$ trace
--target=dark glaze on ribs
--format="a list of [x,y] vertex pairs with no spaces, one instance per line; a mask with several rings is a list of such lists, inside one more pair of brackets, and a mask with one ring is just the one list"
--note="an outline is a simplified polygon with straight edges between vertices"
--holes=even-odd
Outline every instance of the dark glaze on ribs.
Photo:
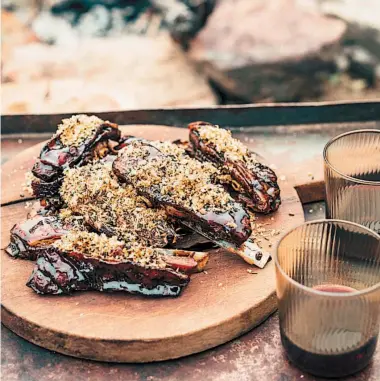
[[[85,226],[83,219],[75,220],[75,216],[70,222],[64,222],[59,218],[55,216],[45,216],[40,214],[36,214],[28,219],[15,225],[11,230],[11,241],[5,250],[11,257],[24,259],[35,260],[50,248],[54,242],[58,240],[63,236],[73,231],[74,228],[78,234],[80,230],[85,233]],[[175,268],[187,273],[203,270],[208,260],[208,254],[204,252],[190,251],[183,250],[154,249],[163,255],[169,267]]]
[[194,122],[189,125],[190,135],[189,137],[191,150],[194,157],[201,161],[205,160],[213,163],[224,174],[231,178],[225,181],[233,188],[232,195],[238,200],[254,211],[262,213],[269,213],[277,210],[280,204],[280,191],[275,173],[268,167],[256,161],[255,157],[238,141],[232,138],[230,134],[214,125],[204,122]]
[[[205,170],[213,167],[205,163],[200,163],[187,157],[184,161],[177,160],[173,157],[162,153],[156,148],[143,141],[133,141],[121,151],[113,164],[113,171],[121,180],[133,185],[138,193],[150,200],[153,206],[164,208],[168,215],[180,221],[185,220],[188,227],[196,227],[198,232],[205,232],[207,236],[217,240],[224,240],[239,246],[248,239],[251,233],[250,219],[248,214],[240,204],[233,201],[221,186],[212,184],[211,178]],[[204,186],[205,194],[211,198],[215,195],[224,199],[216,207],[210,200],[210,204],[205,203],[200,209],[195,206],[189,206],[189,204],[195,205],[198,193],[192,197],[184,196],[180,192],[185,191],[191,195],[192,187],[199,186],[200,176],[207,180],[200,184]],[[174,193],[168,194],[163,188],[163,184],[169,184],[178,181],[188,185],[183,185],[186,189],[173,190]],[[158,180],[154,183],[144,185],[138,178],[139,174],[148,178]],[[181,171],[185,172],[193,166],[192,179],[181,177]],[[149,170],[150,163],[155,166],[150,172]],[[170,170],[175,172],[174,178]]]
[[56,217],[51,216],[49,217],[37,215],[32,218],[26,220],[13,226],[11,230],[11,241],[5,250],[11,257],[25,259],[36,260],[39,255],[50,245],[68,232],[72,228],[68,225],[65,225]]
[[[47,248],[42,256],[38,259],[27,285],[40,294],[70,294],[74,291],[94,290],[106,292],[113,291],[122,291],[150,296],[178,296],[190,280],[189,275],[179,271],[180,267],[166,262],[164,255],[154,249],[144,248],[133,248],[125,253],[123,243],[115,241],[109,247],[104,249],[104,256],[98,246],[86,248],[87,241],[97,239],[97,242],[112,242],[104,236],[91,236],[91,233],[82,233],[83,235],[74,236],[69,239],[75,240],[75,247],[64,249],[59,245],[67,236],[58,242],[52,247]],[[139,250],[142,256],[133,258],[133,249]],[[189,258],[193,268],[197,265],[197,262]],[[179,257],[179,261],[184,263],[184,258]]]
[[113,151],[114,146],[120,137],[120,131],[116,124],[101,120],[95,116],[90,117],[85,115],[77,115],[67,119],[63,120],[56,135],[51,138],[42,148],[39,158],[33,167],[32,172],[35,178],[32,182],[32,187],[34,194],[37,198],[51,197],[56,195],[60,186],[64,169],[74,167],[82,166],[91,161],[100,159]]

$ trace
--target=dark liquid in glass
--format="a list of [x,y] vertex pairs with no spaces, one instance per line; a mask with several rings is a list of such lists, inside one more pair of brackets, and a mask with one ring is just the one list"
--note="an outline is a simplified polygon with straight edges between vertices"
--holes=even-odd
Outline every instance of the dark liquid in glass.
[[[350,375],[363,369],[370,361],[376,348],[377,340],[377,336],[373,337],[360,347],[352,351],[335,355],[318,354],[310,352],[301,348],[292,342],[287,336],[280,325],[281,338],[284,348],[290,361],[298,367],[306,372],[323,377],[341,377]],[[349,293],[357,290],[349,287],[338,285],[321,285],[313,288],[321,291],[339,293]]]
[[373,172],[375,173],[370,173],[357,175],[353,175],[353,177],[362,180],[367,181],[371,181],[375,182],[380,181],[380,172]]

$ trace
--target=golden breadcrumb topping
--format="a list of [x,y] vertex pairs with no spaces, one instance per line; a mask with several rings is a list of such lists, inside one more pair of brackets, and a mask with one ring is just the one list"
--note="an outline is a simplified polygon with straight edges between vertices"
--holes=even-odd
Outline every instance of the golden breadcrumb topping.
[[70,231],[87,231],[85,224],[85,220],[83,216],[73,214],[71,210],[67,208],[61,208],[59,212],[59,216],[62,221],[69,226],[70,226]]
[[[174,156],[177,160],[181,160],[189,158],[184,148],[168,141],[161,142],[159,141],[153,141],[149,143],[158,149],[165,154]],[[215,173],[212,174],[219,183],[223,184],[227,184],[236,183],[236,181],[232,180],[230,173],[225,173],[218,168],[214,167]],[[238,185],[233,184],[235,191]],[[212,163],[208,164],[212,166]]]
[[181,147],[169,141],[152,141],[148,143],[150,144],[158,149],[163,153],[167,155],[171,155],[175,157],[175,158],[179,160],[183,159],[186,155],[186,151]]
[[83,232],[70,232],[53,243],[53,246],[64,252],[77,252],[89,257],[101,260],[122,262],[126,260],[145,267],[165,268],[166,264],[161,254],[156,250],[152,248],[148,248],[135,243],[130,243],[126,244],[115,237],[110,238],[103,234],[99,235],[95,233]]
[[162,197],[169,197],[172,201],[198,213],[205,214],[209,211],[216,212],[225,212],[233,208],[235,204],[232,198],[224,189],[221,185],[214,184],[214,179],[218,171],[212,164],[205,162],[200,162],[189,157],[183,157],[177,160],[173,157],[160,154],[149,157],[151,148],[143,145],[134,143],[124,148],[119,154],[132,162],[138,160],[137,165],[126,165],[125,170],[125,175],[134,187],[139,188],[153,188],[158,191]]
[[112,163],[96,163],[82,167],[66,170],[60,192],[62,198],[72,213],[82,215],[86,221],[100,231],[109,231],[122,239],[130,241],[137,241],[146,245],[156,244],[161,246],[167,244],[167,235],[171,228],[164,211],[148,208],[145,199],[137,195],[135,191],[131,185],[120,185],[112,171]]
[[248,149],[243,143],[238,140],[233,138],[230,130],[222,129],[217,126],[209,125],[201,125],[198,129],[199,135],[201,139],[205,141],[213,144],[218,152],[222,153],[226,159],[233,161],[246,161],[248,155],[250,157]]
[[93,134],[94,134],[100,125],[105,122],[99,118],[95,116],[90,116],[81,114],[79,115],[75,115],[67,119],[63,119],[61,124],[58,126],[57,133],[60,137],[61,142],[66,146],[78,146]]
[[[184,148],[178,145],[168,141],[160,142],[162,141],[153,141],[148,143],[159,149],[163,153],[167,155],[173,155],[177,160],[181,160],[185,159],[189,157]],[[216,182],[223,184],[229,184],[233,182],[231,175],[222,171],[218,167],[214,167],[215,172],[211,175],[215,176]],[[208,165],[212,165],[211,163]]]

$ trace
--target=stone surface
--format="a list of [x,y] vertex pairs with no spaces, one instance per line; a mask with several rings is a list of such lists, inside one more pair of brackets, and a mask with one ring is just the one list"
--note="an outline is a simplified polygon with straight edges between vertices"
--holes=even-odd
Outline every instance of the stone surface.
[[[118,38],[83,40],[75,45],[66,46],[48,45],[36,43],[15,48],[7,61],[3,64],[3,74],[14,83],[4,85],[2,90],[5,101],[2,109],[3,113],[26,112],[74,112],[97,111],[184,105],[211,105],[216,103],[216,99],[205,79],[195,70],[179,47],[164,34],[156,38],[133,36]],[[45,88],[46,91],[30,92],[32,88],[38,89]]]
[[209,18],[205,27],[191,44],[190,57],[201,65],[214,82],[224,90],[247,101],[268,100],[296,100],[306,91],[313,93],[318,85],[318,76],[314,73],[335,71],[334,57],[339,49],[338,45],[345,31],[345,25],[342,21],[329,18],[302,6],[293,0],[239,0],[233,2],[221,1]]
[[332,0],[318,0],[320,4],[320,10],[326,14],[333,15],[349,22],[360,25],[362,27],[367,28],[371,28],[380,30],[380,2],[377,0],[338,0],[340,1]]
[[75,64],[76,60],[76,53],[80,48],[76,45],[71,45],[65,48],[62,48],[54,45],[52,46],[41,43],[33,43],[26,45],[18,46],[14,47],[3,65],[2,72],[9,80],[17,83],[35,80],[42,80],[48,78],[62,78],[78,75],[78,69]]
[[380,59],[378,58],[367,49],[359,45],[352,46],[348,46],[344,48],[344,52],[348,59],[349,65],[348,70],[352,75],[357,77],[362,78],[367,82],[369,86],[374,86],[377,80],[377,76],[380,80],[380,76],[376,73],[377,67],[380,67]]
[[348,57],[350,61],[350,71],[355,75],[366,79],[369,85],[374,85],[376,76],[378,81],[380,81],[380,76],[378,73],[380,69],[380,2],[377,0],[342,0],[338,1],[326,0],[320,0],[320,8],[323,13],[337,17],[348,23],[348,27],[344,39],[343,44],[350,46],[347,50]]
[[121,35],[126,28],[125,19],[128,13],[128,9],[121,9],[115,8],[111,10],[110,9],[111,17],[111,28],[108,32],[108,35],[113,36],[117,36]]
[[14,47],[17,46],[28,44],[32,42],[39,41],[37,37],[14,13],[1,9],[1,31],[2,33],[1,38],[2,56],[1,58],[2,62],[6,61],[10,55]]
[[2,113],[11,114],[23,114],[43,111],[41,107],[48,92],[48,81],[41,81],[29,82],[22,84],[8,83],[2,84],[1,91],[2,105],[1,103]]
[[190,40],[195,37],[198,32],[203,28],[209,16],[212,12],[217,0],[149,0],[158,13],[162,15],[163,19],[163,23],[168,29],[172,37],[179,42],[185,47],[187,47]]
[[292,0],[252,0],[240,0],[232,2],[222,0],[216,7],[209,19],[205,29],[201,31],[198,37],[192,44],[192,53],[196,58],[198,54],[216,54],[217,65],[220,69],[246,65],[252,63],[261,63],[266,64],[293,59],[314,53],[319,53],[324,46],[333,44],[339,41],[345,30],[345,26],[343,22],[324,17],[315,12],[308,12]]
[[49,44],[68,45],[75,44],[78,38],[78,33],[71,25],[67,20],[61,17],[57,17],[52,15],[48,10],[39,14],[33,22],[32,27],[34,32],[38,37],[42,41]]
[[92,7],[88,12],[81,16],[78,22],[77,27],[80,36],[85,37],[98,37],[105,36],[112,25],[112,14],[108,9],[101,5],[97,5]]

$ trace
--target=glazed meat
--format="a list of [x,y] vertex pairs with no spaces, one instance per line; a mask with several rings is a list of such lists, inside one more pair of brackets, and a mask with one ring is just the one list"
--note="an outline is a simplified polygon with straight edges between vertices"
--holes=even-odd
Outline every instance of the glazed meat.
[[113,170],[120,180],[132,185],[136,189],[137,193],[150,201],[153,207],[160,207],[165,210],[166,214],[185,223],[189,228],[196,227],[195,231],[213,239],[227,241],[239,246],[249,238],[251,231],[249,215],[241,205],[233,200],[223,187],[213,183],[213,176],[218,172],[210,163],[202,163],[188,157],[184,157],[180,160],[172,156],[163,153],[155,147],[143,141],[136,140],[132,142],[119,152],[118,158],[113,162]]
[[176,232],[164,210],[148,208],[149,201],[138,195],[131,185],[120,184],[112,171],[111,163],[96,163],[77,168],[73,168],[66,171],[60,191],[60,195],[67,208],[61,210],[60,214],[62,219],[76,215],[82,216],[86,222],[95,231],[110,236],[116,236],[120,239],[130,242],[138,242],[145,246],[164,247],[176,241]]
[[57,133],[42,148],[39,158],[34,166],[32,170],[34,177],[31,184],[34,195],[38,198],[51,197],[56,195],[61,183],[64,170],[68,168],[77,167],[84,165],[92,161],[101,159],[106,156],[109,152],[113,152],[113,148],[117,143],[120,137],[120,132],[117,125],[100,119],[94,116],[77,115],[68,119],[64,119],[58,127]]
[[166,250],[148,248],[137,245],[126,246],[123,242],[93,233],[70,233],[62,237],[46,250],[37,262],[27,285],[40,294],[70,294],[74,291],[94,290],[101,291],[122,291],[152,296],[178,296],[189,281],[189,273],[196,269],[198,262],[191,257],[177,257],[170,255],[166,255]]
[[119,152],[121,150],[129,145],[134,143],[134,142],[143,144],[150,145],[158,149],[162,154],[173,156],[175,159],[180,160],[184,159],[190,155],[186,152],[185,147],[186,142],[182,142],[177,141],[177,143],[168,141],[163,141],[149,140],[142,138],[128,135],[126,136],[122,136],[120,139],[119,145],[115,147],[115,151]]
[[189,125],[190,135],[189,139],[192,155],[201,161],[208,161],[214,164],[220,171],[223,176],[218,178],[230,186],[232,194],[240,202],[244,203],[247,207],[256,212],[265,213],[269,213],[277,210],[281,202],[280,197],[280,191],[275,173],[268,167],[257,161],[256,157],[240,142],[232,137],[230,131],[221,129],[217,126],[204,122],[194,122]]
[[[59,191],[62,181],[62,174],[56,178],[49,182],[46,181],[36,177],[34,177],[31,183],[31,187],[33,192],[33,195],[41,199],[47,199],[56,197]],[[59,201],[58,198],[56,201],[57,201],[59,205]]]
[[[35,260],[49,249],[50,249],[54,242],[58,240],[65,235],[72,233],[86,232],[87,225],[82,217],[72,216],[64,220],[61,219],[56,216],[46,216],[38,214],[22,222],[15,225],[11,230],[11,241],[5,250],[11,257],[24,259]],[[188,251],[180,249],[172,250],[164,249],[160,252],[164,253],[168,263],[174,267],[186,272],[195,270],[202,271],[208,260],[208,254],[204,252]]]
[[56,217],[48,217],[37,215],[35,217],[26,220],[13,226],[11,230],[11,239],[10,243],[5,250],[9,255],[15,258],[20,258],[34,260],[39,256],[44,249],[69,231],[72,227],[71,225],[62,223],[62,221]]

